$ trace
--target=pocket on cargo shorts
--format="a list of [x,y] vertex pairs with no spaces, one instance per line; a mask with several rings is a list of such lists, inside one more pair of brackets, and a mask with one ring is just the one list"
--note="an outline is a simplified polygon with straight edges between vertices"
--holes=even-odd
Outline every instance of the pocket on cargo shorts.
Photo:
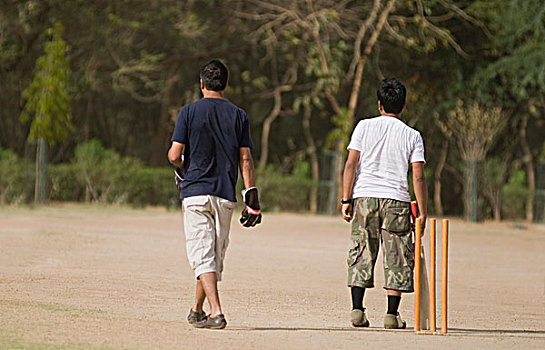
[[349,267],[353,267],[356,263],[358,259],[358,258],[361,254],[361,248],[362,242],[361,242],[354,240],[352,242],[352,247],[349,251],[348,257],[347,260],[347,264]]
[[410,207],[392,207],[386,209],[386,216],[383,224],[383,228],[389,232],[396,233],[405,233],[410,231]]
[[224,199],[223,198],[220,202],[221,207],[225,209],[232,210],[236,207],[236,202],[231,201]]

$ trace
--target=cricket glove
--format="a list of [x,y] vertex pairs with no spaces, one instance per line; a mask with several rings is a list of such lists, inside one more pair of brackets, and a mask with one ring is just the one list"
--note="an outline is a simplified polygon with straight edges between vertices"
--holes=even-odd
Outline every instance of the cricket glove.
[[184,180],[183,170],[181,168],[177,167],[175,167],[174,172],[174,177],[176,185],[176,187],[179,193],[181,194],[182,188],[182,183]]
[[243,200],[246,206],[241,215],[240,222],[244,227],[253,227],[258,224],[261,223],[262,215],[260,212],[260,207],[258,195],[258,191],[256,187],[252,187],[242,191]]

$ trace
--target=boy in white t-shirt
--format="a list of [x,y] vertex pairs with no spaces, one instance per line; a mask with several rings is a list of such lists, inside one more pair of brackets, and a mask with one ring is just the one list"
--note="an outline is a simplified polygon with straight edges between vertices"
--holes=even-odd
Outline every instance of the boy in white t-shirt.
[[398,310],[402,292],[413,292],[414,244],[411,236],[410,217],[410,198],[407,181],[408,165],[412,165],[414,189],[422,222],[425,223],[427,214],[427,188],[423,168],[425,163],[423,141],[419,132],[411,128],[399,119],[406,104],[406,89],[398,79],[387,79],[382,82],[377,91],[378,105],[380,116],[363,120],[358,123],[353,133],[348,147],[349,153],[344,169],[343,180],[342,215],[347,222],[352,221],[352,232],[351,236],[353,244],[348,257],[348,285],[351,289],[352,303],[351,322],[354,327],[365,327],[369,326],[363,305],[364,289],[374,287],[374,269],[380,243],[382,244],[385,285],[388,297],[388,309],[384,321],[384,327],[390,329],[406,328],[406,324],[399,315]]

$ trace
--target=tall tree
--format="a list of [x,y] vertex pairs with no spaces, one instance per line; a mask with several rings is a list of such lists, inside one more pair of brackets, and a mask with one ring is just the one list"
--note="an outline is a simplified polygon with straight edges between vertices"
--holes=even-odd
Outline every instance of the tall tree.
[[[451,47],[462,56],[468,56],[460,46],[451,31],[447,29],[448,21],[453,19],[474,20],[452,1],[444,0],[400,2],[393,0],[378,0],[363,2],[321,0],[291,1],[275,0],[271,1],[251,0],[252,6],[241,15],[258,23],[256,33],[264,33],[276,43],[283,40],[296,42],[299,47],[305,47],[305,56],[300,65],[303,74],[299,74],[297,86],[289,89],[297,92],[296,103],[304,102],[304,109],[300,112],[311,163],[317,163],[316,146],[309,134],[312,110],[329,112],[330,139],[339,153],[344,154],[349,135],[353,128],[356,114],[369,107],[362,103],[362,90],[365,74],[373,73],[367,64],[373,56],[380,62],[376,49],[382,46],[388,47],[387,57],[394,61],[407,50],[426,53],[434,50],[443,43]],[[271,121],[291,106],[279,107],[281,94],[277,93],[269,122],[264,124],[264,131],[269,130]],[[269,153],[267,149],[262,149],[262,162],[266,161]],[[339,160],[337,172],[340,186],[340,175],[343,162]],[[262,137],[268,138],[268,131]],[[277,54],[282,54],[282,50],[277,50]],[[379,68],[377,75],[382,75]]]
[[512,118],[518,120],[518,137],[526,169],[526,173],[530,192],[526,202],[526,220],[532,220],[536,185],[535,160],[545,143],[543,136],[545,115],[545,37],[545,3],[541,0],[500,0],[494,10],[490,10],[485,1],[480,1],[483,8],[489,10],[490,25],[495,35],[489,59],[493,61],[484,67],[476,75],[474,85],[480,89],[482,98],[491,100],[509,110]]
[[66,55],[67,47],[62,37],[63,27],[60,22],[56,22],[46,33],[52,38],[45,46],[45,54],[37,60],[34,78],[22,95],[26,100],[25,108],[19,120],[25,123],[31,121],[29,140],[37,141],[36,166],[35,202],[40,203],[45,200],[47,149],[47,144],[52,145],[60,141],[66,140],[69,134],[73,129],[71,111],[68,90],[68,84],[71,72]]
[[452,111],[446,123],[442,124],[442,129],[446,137],[453,138],[458,146],[462,159],[466,162],[465,183],[465,192],[466,194],[464,202],[465,206],[466,219],[477,221],[477,168],[478,162],[485,160],[487,154],[507,124],[500,108],[488,108],[481,106],[476,101],[465,107],[461,100],[456,109]]

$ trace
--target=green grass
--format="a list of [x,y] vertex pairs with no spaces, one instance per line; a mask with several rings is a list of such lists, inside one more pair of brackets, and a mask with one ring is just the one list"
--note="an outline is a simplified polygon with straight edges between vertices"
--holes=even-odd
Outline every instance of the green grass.
[[0,339],[0,349],[13,350],[118,350],[115,348],[113,348],[106,345],[94,345],[82,343],[77,344],[73,343],[53,344],[49,343],[31,342],[20,340],[10,340]]
[[[79,317],[93,315],[105,314],[106,311],[99,309],[88,309],[69,306],[57,303],[31,302],[12,300],[0,300],[0,304],[12,308],[36,308],[47,311],[51,312],[60,313],[66,313],[73,317]],[[0,347],[1,350],[5,348]]]

